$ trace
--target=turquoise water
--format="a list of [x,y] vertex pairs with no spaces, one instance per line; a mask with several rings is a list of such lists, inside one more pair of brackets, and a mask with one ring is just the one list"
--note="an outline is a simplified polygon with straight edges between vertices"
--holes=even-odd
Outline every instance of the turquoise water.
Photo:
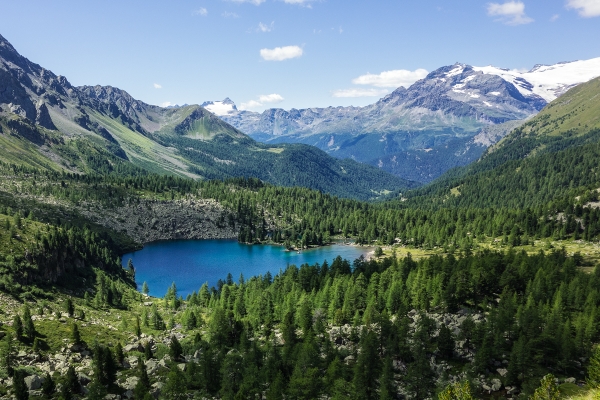
[[178,240],[149,243],[141,250],[126,254],[121,258],[125,267],[131,258],[136,270],[136,279],[139,289],[145,280],[148,284],[152,296],[163,296],[172,282],[176,283],[179,294],[185,296],[193,291],[197,291],[204,282],[208,282],[209,286],[216,286],[219,279],[225,280],[229,272],[237,283],[241,272],[246,279],[258,275],[264,275],[268,270],[273,276],[291,264],[296,265],[322,263],[325,259],[330,263],[338,255],[352,263],[359,256],[367,253],[370,249],[340,244],[304,250],[300,253],[287,251],[282,246],[262,245],[247,245],[239,243],[235,240]]

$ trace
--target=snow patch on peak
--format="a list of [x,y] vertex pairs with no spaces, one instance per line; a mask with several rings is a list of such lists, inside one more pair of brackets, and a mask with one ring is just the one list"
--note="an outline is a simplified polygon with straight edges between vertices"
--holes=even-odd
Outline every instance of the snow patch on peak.
[[224,116],[233,114],[237,112],[238,110],[234,102],[230,98],[226,98],[222,101],[208,101],[203,103],[202,106],[203,107],[212,113],[218,116]]
[[445,74],[446,77],[450,77],[462,74],[462,73],[464,70],[464,66],[459,64],[459,65],[454,66],[454,68]]
[[552,65],[546,65],[538,64],[528,71],[512,70],[504,69],[492,66],[480,67],[472,67],[476,71],[480,71],[486,74],[496,75],[501,77],[512,84],[525,96],[538,95],[548,102],[552,101],[562,94],[570,88],[578,84],[586,82],[596,77],[600,76],[600,57],[588,60],[568,62],[563,62]]

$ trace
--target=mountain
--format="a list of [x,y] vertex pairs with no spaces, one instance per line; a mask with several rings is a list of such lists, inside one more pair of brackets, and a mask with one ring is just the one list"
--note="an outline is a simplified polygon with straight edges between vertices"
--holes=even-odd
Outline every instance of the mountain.
[[269,143],[298,142],[314,145],[339,158],[350,157],[355,160],[373,165],[402,177],[422,182],[429,182],[453,167],[467,164],[477,159],[491,143],[490,138],[497,140],[513,127],[495,129],[496,134],[480,140],[488,127],[501,125],[509,121],[522,120],[534,115],[549,102],[569,87],[600,75],[600,58],[590,60],[546,66],[538,66],[526,73],[491,67],[474,67],[459,63],[437,69],[408,88],[400,87],[374,104],[364,107],[333,107],[296,110],[270,109],[260,113],[236,110],[229,99],[214,104],[228,104],[215,110],[221,118],[257,140]]
[[[274,184],[289,186],[304,186],[340,196],[367,199],[396,190],[415,186],[415,184],[368,166],[349,160],[340,160],[310,146],[295,144],[267,145],[258,143],[199,105],[165,108],[147,104],[135,99],[123,90],[109,86],[72,86],[64,76],[58,76],[20,55],[7,40],[0,36],[0,156],[3,161],[33,167],[84,173],[144,174],[149,172],[190,177],[196,179],[222,179],[232,177],[255,177]],[[232,102],[206,104],[209,110],[231,107]]]
[[432,207],[464,207],[468,208],[499,207],[524,208],[529,207],[550,207],[548,204],[565,202],[562,207],[572,206],[575,197],[595,198],[596,188],[600,187],[600,178],[596,172],[600,153],[600,77],[574,87],[552,102],[533,118],[514,130],[495,145],[489,148],[482,158],[469,166],[448,173],[427,187],[408,195],[408,204],[426,204]]

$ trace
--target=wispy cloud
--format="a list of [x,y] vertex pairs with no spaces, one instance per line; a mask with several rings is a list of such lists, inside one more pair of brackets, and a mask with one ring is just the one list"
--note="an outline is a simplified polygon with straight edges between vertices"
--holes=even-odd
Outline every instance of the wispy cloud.
[[497,3],[488,3],[487,12],[489,16],[499,17],[497,20],[509,25],[518,25],[527,24],[533,22],[534,20],[525,14],[525,4],[520,1],[509,1],[501,4]]
[[554,22],[560,18],[560,15],[559,14],[555,14],[550,18],[550,22]]
[[399,69],[401,70],[393,70],[381,72],[380,74],[373,74],[369,73],[360,76],[352,80],[352,84],[369,85],[379,87],[398,88],[396,87],[403,86],[408,87],[418,80],[425,78],[428,73],[428,71],[424,69],[418,69],[414,71]]
[[282,47],[278,47],[271,49],[264,48],[260,50],[260,54],[263,59],[267,61],[282,61],[288,59],[297,58],[303,56],[303,49],[298,46],[286,46]]
[[193,11],[193,15],[206,16],[207,16],[208,12],[206,8],[202,7],[198,9]]
[[247,102],[241,103],[239,108],[242,110],[255,109],[263,106],[266,104],[275,104],[284,101],[284,97],[279,94],[273,93],[271,94],[258,96],[258,101],[254,100],[251,100]]
[[336,90],[332,92],[332,96],[338,98],[347,98],[368,97],[380,97],[386,95],[389,91],[385,89],[364,89],[344,89]]
[[162,87],[163,86],[157,83],[154,83],[153,85],[155,89],[161,89]]
[[164,102],[160,104],[161,107],[165,107],[165,108],[170,106],[173,104],[170,102]]
[[271,32],[274,28],[274,21],[270,24],[268,25],[261,22],[259,22],[257,30],[258,32],[262,32],[266,33],[267,32]]
[[600,16],[600,1],[596,0],[566,0],[566,7],[569,9],[576,9],[580,16],[588,18]]
[[224,12],[220,15],[225,18],[239,18],[239,15],[235,13],[231,12]]
[[283,101],[284,101],[284,99],[281,95],[275,93],[271,94],[265,95],[260,95],[258,100],[262,103],[279,103]]
[[267,0],[226,0],[229,1],[237,3],[248,3],[253,4],[257,6],[265,2]]

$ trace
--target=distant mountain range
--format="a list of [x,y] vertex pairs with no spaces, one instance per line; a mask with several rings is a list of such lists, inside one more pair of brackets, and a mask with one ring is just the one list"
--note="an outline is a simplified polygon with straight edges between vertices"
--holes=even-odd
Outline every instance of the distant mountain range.
[[204,107],[256,140],[268,143],[302,143],[314,145],[338,158],[349,158],[375,166],[404,178],[427,183],[453,167],[465,165],[480,157],[486,148],[497,141],[522,121],[535,114],[551,101],[572,87],[600,75],[600,57],[591,60],[545,65],[536,65],[531,71],[523,72],[492,67],[474,67],[459,63],[437,69],[408,88],[400,87],[375,103],[364,107],[337,107],[282,110],[274,108],[261,113],[239,110],[231,100],[204,102]]
[[399,178],[374,167],[349,160],[339,160],[314,147],[300,144],[266,145],[255,141],[199,105],[166,108],[150,105],[135,99],[123,90],[109,86],[72,86],[64,76],[58,76],[20,55],[7,40],[0,36],[0,161],[24,166],[65,171],[79,174],[110,173],[133,175],[151,172],[191,177],[197,179],[223,179],[233,177],[255,177],[270,183],[286,186],[302,186],[341,196],[362,199],[376,198],[392,191],[414,187],[414,183]]

